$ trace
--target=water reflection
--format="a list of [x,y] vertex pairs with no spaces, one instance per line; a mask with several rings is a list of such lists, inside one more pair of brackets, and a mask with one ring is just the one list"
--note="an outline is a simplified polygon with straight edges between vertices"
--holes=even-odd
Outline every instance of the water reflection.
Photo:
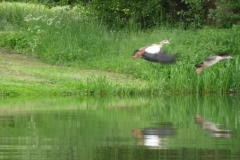
[[150,148],[160,149],[164,149],[168,148],[168,140],[170,136],[175,135],[175,130],[176,129],[172,128],[172,123],[161,123],[158,127],[154,128],[135,129],[132,130],[132,136],[135,138],[137,138],[141,140],[136,144],[142,146],[146,146]]
[[212,136],[210,137],[223,138],[230,138],[230,130],[228,130],[218,129],[215,123],[211,122],[204,121],[202,117],[202,115],[201,117],[198,113],[196,116],[196,120],[198,124],[199,123],[202,127],[203,129],[208,131],[207,135]]
[[[240,122],[239,107],[240,99],[234,96],[228,97],[227,96],[213,95],[205,97],[184,95],[186,96],[152,97],[43,97],[21,97],[0,99],[0,159],[15,159],[19,160],[34,159],[64,160],[66,159],[73,160],[77,159],[96,160],[111,160],[116,159],[121,160],[143,160],[147,159],[156,160],[163,159],[167,160],[178,159],[196,159],[207,160],[211,159],[220,160],[238,160],[240,155],[239,140],[240,142]],[[204,113],[204,117],[216,123],[214,129],[207,130],[200,122],[201,128],[196,124],[194,118],[197,113]],[[216,137],[224,137],[222,132],[215,132],[219,129],[216,124],[224,124],[225,126],[219,128],[226,128],[230,130],[229,134],[224,135],[232,138],[209,138],[209,136]]]

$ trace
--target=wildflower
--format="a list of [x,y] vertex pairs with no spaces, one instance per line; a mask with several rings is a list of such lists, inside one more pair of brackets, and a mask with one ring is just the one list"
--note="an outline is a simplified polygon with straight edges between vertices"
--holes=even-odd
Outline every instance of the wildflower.
[[56,28],[57,27],[59,26],[61,22],[60,21],[56,21],[55,24]]
[[47,25],[51,25],[53,22],[53,21],[56,17],[52,18],[49,18],[47,21]]
[[110,34],[113,34],[117,31],[114,30],[110,30]]
[[53,22],[49,19],[48,21],[47,19],[47,25],[51,25],[52,23]]
[[33,17],[33,20],[37,21],[43,17],[44,16],[41,16],[37,17]]
[[26,21],[27,22],[32,20],[32,15],[31,14],[27,15],[25,18],[24,16],[24,21]]
[[35,29],[39,29],[40,27],[41,26],[37,25],[33,28]]
[[39,29],[38,29],[37,32],[37,34],[39,34],[43,31]]

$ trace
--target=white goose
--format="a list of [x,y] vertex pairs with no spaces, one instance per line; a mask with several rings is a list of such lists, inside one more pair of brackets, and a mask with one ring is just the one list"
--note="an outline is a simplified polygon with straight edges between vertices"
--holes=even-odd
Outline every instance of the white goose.
[[167,40],[163,40],[158,44],[152,44],[141,48],[135,51],[132,57],[135,59],[140,56],[146,60],[153,62],[166,63],[172,63],[176,61],[176,56],[172,55],[169,54],[162,50],[162,46],[165,44],[169,44],[171,43]]
[[199,68],[195,71],[198,73],[202,72],[202,70],[206,67],[207,67],[211,66],[224,59],[230,59],[234,58],[232,57],[231,56],[227,54],[221,53],[222,54],[218,54],[207,58],[201,63],[194,66],[198,67]]
[[224,133],[229,133],[230,131],[231,130],[226,130],[218,129],[216,125],[212,122],[205,122],[202,117],[202,115],[201,117],[198,113],[196,116],[196,121],[201,125],[204,130],[208,130],[213,132]]

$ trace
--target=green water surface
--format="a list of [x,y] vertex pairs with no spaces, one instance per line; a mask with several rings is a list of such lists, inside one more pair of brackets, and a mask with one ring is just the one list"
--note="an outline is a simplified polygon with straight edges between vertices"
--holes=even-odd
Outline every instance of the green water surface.
[[[155,160],[163,159],[166,160],[184,160],[188,159],[201,160],[208,160],[212,159],[217,160],[237,160],[240,155],[240,134],[239,97],[236,95],[209,95],[203,96],[191,95],[174,95],[176,96],[140,97],[18,97],[14,98],[4,97],[0,100],[0,159],[5,159],[28,160],[33,159],[42,160],[46,159],[53,160],[143,160],[148,159]],[[200,114],[206,121],[214,122],[218,128],[229,130],[231,133],[216,133],[204,130],[199,123],[197,124],[195,118],[196,114]]]

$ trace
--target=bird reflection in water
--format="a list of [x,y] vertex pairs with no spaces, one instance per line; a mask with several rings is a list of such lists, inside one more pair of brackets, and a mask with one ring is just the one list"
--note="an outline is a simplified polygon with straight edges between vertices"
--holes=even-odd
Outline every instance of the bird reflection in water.
[[198,113],[196,116],[196,120],[198,124],[199,123],[202,127],[204,130],[208,131],[208,135],[212,137],[221,138],[230,138],[231,134],[231,131],[229,130],[218,129],[216,125],[217,124],[215,124],[212,122],[207,122],[203,120],[202,115],[201,117]]
[[136,144],[143,146],[150,147],[148,148],[162,149],[166,149],[169,137],[170,136],[175,135],[175,133],[176,133],[174,128],[172,128],[172,124],[170,123],[161,123],[158,127],[154,128],[135,129],[132,130],[132,136],[135,138],[137,138],[141,140]]

